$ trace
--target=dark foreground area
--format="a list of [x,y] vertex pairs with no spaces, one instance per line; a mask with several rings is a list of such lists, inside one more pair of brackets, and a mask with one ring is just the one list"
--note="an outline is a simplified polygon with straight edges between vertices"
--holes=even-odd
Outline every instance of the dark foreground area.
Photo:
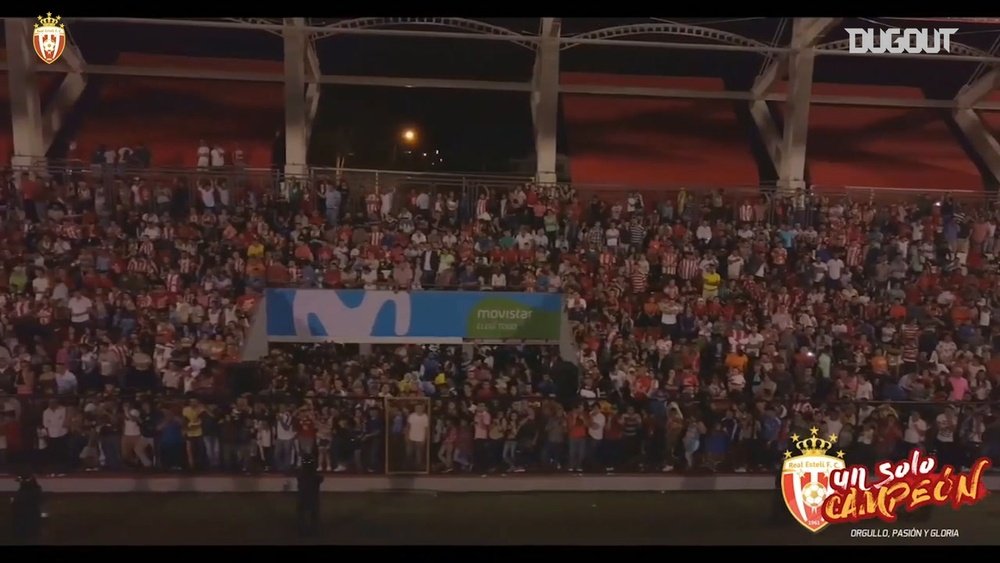
[[[889,525],[873,522],[829,527],[815,536],[795,524],[776,526],[768,523],[772,497],[767,492],[607,493],[436,494],[430,493],[386,493],[326,494],[323,499],[321,531],[319,537],[302,540],[294,532],[294,497],[287,494],[162,494],[48,495],[46,505],[48,516],[40,544],[300,544],[307,543],[381,545],[420,544],[524,545],[553,544],[592,545],[694,544],[698,545],[763,544],[851,545],[904,544],[946,545],[995,543],[1000,499],[991,496],[978,505],[957,511],[937,507],[928,521]],[[912,539],[890,538],[851,538],[851,529],[956,528],[961,537]],[[0,545],[11,544],[9,502],[0,503]]]

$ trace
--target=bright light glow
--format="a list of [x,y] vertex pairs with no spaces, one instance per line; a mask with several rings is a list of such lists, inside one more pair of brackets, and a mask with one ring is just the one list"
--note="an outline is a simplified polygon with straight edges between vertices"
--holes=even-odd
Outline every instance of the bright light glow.
[[417,134],[416,130],[411,128],[403,130],[401,135],[403,140],[408,143],[414,143],[417,139]]

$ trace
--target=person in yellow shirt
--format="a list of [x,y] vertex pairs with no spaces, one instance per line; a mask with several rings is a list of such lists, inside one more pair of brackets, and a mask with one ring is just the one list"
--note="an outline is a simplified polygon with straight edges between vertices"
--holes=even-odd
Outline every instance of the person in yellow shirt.
[[255,241],[248,246],[247,250],[247,254],[248,258],[261,258],[264,256],[265,248],[263,244],[259,241]]
[[184,435],[186,439],[186,450],[188,461],[188,469],[194,469],[198,467],[197,463],[201,458],[201,451],[203,431],[202,424],[202,416],[205,410],[204,408],[196,398],[191,398],[188,405],[183,408],[181,413],[184,423]]
[[708,299],[717,297],[721,283],[721,276],[716,270],[715,266],[708,266],[702,275],[702,280],[703,298]]

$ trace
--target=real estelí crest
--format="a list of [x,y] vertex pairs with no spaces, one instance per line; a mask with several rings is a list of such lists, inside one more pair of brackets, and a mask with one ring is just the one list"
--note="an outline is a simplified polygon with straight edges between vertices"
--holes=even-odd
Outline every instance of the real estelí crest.
[[846,468],[843,451],[838,451],[834,457],[828,453],[837,441],[837,436],[832,434],[826,440],[820,437],[818,428],[812,427],[810,431],[810,437],[802,439],[794,433],[790,438],[799,454],[785,451],[781,479],[781,493],[786,506],[798,523],[813,533],[819,532],[829,524],[822,514],[823,503],[832,492],[830,475],[835,470]]

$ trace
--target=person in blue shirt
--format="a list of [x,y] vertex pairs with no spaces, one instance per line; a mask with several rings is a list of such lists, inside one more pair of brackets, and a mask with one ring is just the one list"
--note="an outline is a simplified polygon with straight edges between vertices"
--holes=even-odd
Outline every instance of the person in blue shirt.
[[765,410],[764,415],[761,420],[760,438],[764,448],[762,460],[762,464],[769,469],[773,469],[773,465],[777,453],[775,448],[782,424],[781,420],[776,414],[772,406]]
[[161,466],[165,468],[174,469],[178,469],[182,467],[184,456],[184,450],[185,442],[183,434],[181,420],[172,412],[167,410],[159,426],[160,434],[159,447],[160,445]]
[[383,469],[383,464],[382,457],[384,449],[383,437],[384,433],[384,423],[382,414],[378,408],[372,408],[368,410],[367,417],[363,424],[363,432],[361,437],[363,461],[368,472],[379,472]]

